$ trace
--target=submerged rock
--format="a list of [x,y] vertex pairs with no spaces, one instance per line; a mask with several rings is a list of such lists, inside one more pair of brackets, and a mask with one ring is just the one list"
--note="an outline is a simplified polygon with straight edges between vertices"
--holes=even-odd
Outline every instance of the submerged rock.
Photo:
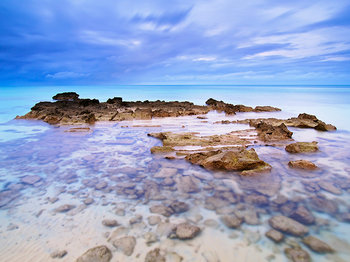
[[310,262],[311,260],[310,255],[306,251],[299,247],[294,247],[292,248],[286,248],[284,251],[287,257],[290,259],[294,262]]
[[314,141],[312,142],[298,142],[290,144],[285,147],[285,150],[290,153],[307,153],[316,152],[319,150],[317,145],[318,143]]
[[315,164],[309,161],[305,160],[297,160],[295,161],[291,161],[288,163],[289,167],[294,168],[308,170],[314,170],[318,168]]
[[21,182],[25,184],[33,185],[38,182],[42,179],[40,176],[36,175],[26,175],[28,176],[23,176],[25,177],[21,178]]
[[56,212],[62,213],[67,212],[76,207],[77,206],[69,204],[66,204],[62,205],[55,209],[55,213]]
[[281,242],[284,238],[284,235],[280,232],[276,230],[272,229],[265,233],[266,236],[272,240],[277,243]]
[[226,215],[222,217],[221,216],[221,221],[229,228],[236,228],[240,226],[242,222],[243,222],[241,218],[239,218],[235,215]]
[[131,256],[134,250],[134,248],[136,244],[136,238],[132,236],[124,236],[126,237],[122,237],[113,241],[113,246],[124,253],[127,256]]
[[287,217],[285,216],[279,215],[273,217],[269,219],[269,222],[270,226],[277,230],[297,236],[302,236],[308,233],[308,228],[293,219]]
[[289,216],[297,221],[302,223],[306,225],[310,225],[315,223],[315,218],[311,212],[305,207],[304,206],[300,206],[295,210],[293,210]]
[[334,249],[332,248],[326,243],[322,241],[315,237],[311,236],[306,236],[308,237],[303,238],[303,243],[309,247],[311,249],[316,252],[321,253],[330,253],[334,252]]
[[112,254],[108,247],[104,246],[98,246],[88,250],[81,256],[75,261],[78,262],[108,262],[111,260],[112,256]]
[[118,220],[110,219],[104,219],[102,222],[103,225],[109,227],[115,227],[119,225],[120,224],[116,221]]
[[172,202],[169,206],[174,212],[175,213],[181,213],[185,212],[189,210],[189,205],[187,203],[179,201],[176,201]]
[[159,204],[160,205],[155,205],[151,207],[150,208],[150,212],[153,213],[159,214],[167,217],[171,216],[174,212],[175,211],[171,208],[167,206]]
[[145,262],[166,262],[166,258],[164,254],[162,254],[161,250],[159,248],[155,248],[155,249],[148,252],[145,258]]
[[65,250],[57,250],[53,252],[50,254],[51,259],[52,258],[63,258],[67,253],[67,251]]
[[191,224],[187,222],[183,222],[185,223],[178,224],[176,227],[176,232],[175,230],[176,237],[182,240],[192,239],[193,238],[199,234],[201,230],[200,229],[199,227]]
[[318,181],[318,186],[319,184],[320,188],[328,192],[336,195],[340,195],[342,194],[342,190],[334,185],[332,182],[328,181],[320,181],[319,183]]

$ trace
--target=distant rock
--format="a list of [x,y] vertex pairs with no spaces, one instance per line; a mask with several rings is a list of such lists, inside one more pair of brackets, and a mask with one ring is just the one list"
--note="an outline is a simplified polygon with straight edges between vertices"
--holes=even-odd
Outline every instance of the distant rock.
[[317,152],[319,149],[317,145],[318,143],[315,141],[311,142],[298,142],[290,144],[285,147],[285,150],[290,153],[308,153]]
[[112,254],[108,247],[104,246],[98,246],[88,250],[81,256],[75,261],[78,262],[108,262],[111,260],[112,256]]
[[308,233],[308,228],[293,219],[283,216],[279,215],[273,217],[269,219],[269,222],[270,226],[277,230],[297,236],[302,236]]
[[78,100],[79,96],[77,93],[73,92],[66,92],[62,93],[59,93],[52,97],[53,100],[62,101],[74,101]]
[[308,170],[314,170],[318,168],[315,164],[309,161],[305,160],[297,160],[295,161],[291,161],[288,163],[289,167],[294,168]]
[[321,253],[330,253],[334,252],[334,249],[332,248],[326,243],[322,241],[315,237],[311,236],[306,236],[308,237],[303,238],[303,243],[309,247],[311,249],[316,252]]
[[256,106],[254,109],[255,112],[274,112],[281,111],[281,109],[276,107],[268,106]]

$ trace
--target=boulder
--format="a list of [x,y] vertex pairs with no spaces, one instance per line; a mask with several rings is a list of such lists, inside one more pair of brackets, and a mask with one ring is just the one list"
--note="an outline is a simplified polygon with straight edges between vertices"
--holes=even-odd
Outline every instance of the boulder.
[[254,126],[257,130],[258,136],[261,140],[267,142],[276,141],[287,140],[291,140],[293,133],[294,132],[289,131],[286,125],[283,123],[278,126],[275,126],[266,122],[262,121],[259,122],[253,125],[253,122],[250,122],[250,125]]
[[330,253],[334,252],[334,249],[332,248],[326,243],[322,241],[315,237],[311,236],[306,236],[308,237],[303,238],[303,243],[309,247],[311,249],[316,252],[321,253]]
[[285,147],[285,150],[290,153],[308,153],[317,152],[319,149],[317,145],[318,143],[314,141],[312,142],[298,142],[290,144]]
[[318,168],[315,164],[309,161],[305,160],[298,160],[294,161],[289,161],[288,165],[290,166],[288,167],[294,168],[306,170],[314,170]]
[[270,226],[279,231],[287,233],[296,236],[302,236],[308,233],[308,228],[293,219],[287,217],[285,216],[279,215],[273,217],[269,219],[269,222]]
[[200,232],[201,231],[199,227],[191,224],[187,222],[183,222],[185,223],[181,223],[176,226],[176,230],[175,233],[177,238],[183,240],[191,239],[197,236]]
[[98,246],[88,250],[81,256],[75,261],[78,262],[108,262],[111,260],[112,256],[112,254],[108,247],[104,246]]

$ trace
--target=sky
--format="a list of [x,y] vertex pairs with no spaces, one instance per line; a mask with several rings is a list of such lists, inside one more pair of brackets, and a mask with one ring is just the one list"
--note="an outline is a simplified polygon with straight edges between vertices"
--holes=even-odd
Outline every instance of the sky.
[[248,0],[244,1],[232,0],[151,0],[0,0],[0,85],[41,85],[176,84],[245,84],[290,85],[299,84],[350,85],[350,0],[295,0],[291,1],[269,0]]

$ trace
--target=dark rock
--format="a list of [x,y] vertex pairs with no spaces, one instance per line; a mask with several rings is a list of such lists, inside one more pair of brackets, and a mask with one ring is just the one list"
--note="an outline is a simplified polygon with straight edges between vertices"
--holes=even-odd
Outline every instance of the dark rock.
[[266,236],[272,240],[277,243],[281,242],[284,238],[284,235],[280,232],[276,230],[272,229],[265,233]]
[[62,101],[73,101],[78,100],[79,96],[77,93],[73,92],[66,92],[62,93],[59,93],[52,97],[53,100]]
[[259,138],[263,141],[272,141],[289,140],[292,138],[293,132],[289,131],[286,125],[283,123],[278,126],[274,126],[266,122],[262,121],[261,121],[256,124],[250,123],[250,125],[253,125],[256,129],[258,133]]
[[108,262],[111,260],[112,256],[112,254],[108,247],[104,246],[98,246],[88,250],[81,256],[75,261],[78,262]]
[[67,251],[65,250],[59,250],[55,251],[50,254],[51,258],[63,258],[67,253]]
[[334,252],[334,249],[332,248],[326,243],[322,241],[315,237],[311,236],[306,236],[308,237],[303,238],[303,243],[309,247],[311,249],[316,252],[321,253],[330,253]]
[[174,209],[174,213],[181,213],[185,212],[189,210],[189,205],[187,203],[179,201],[176,201],[172,202],[169,206],[173,211]]
[[280,216],[275,216],[269,219],[269,222],[270,226],[277,230],[297,236],[302,236],[308,233],[308,228],[296,221],[290,218],[284,216],[278,215]]

